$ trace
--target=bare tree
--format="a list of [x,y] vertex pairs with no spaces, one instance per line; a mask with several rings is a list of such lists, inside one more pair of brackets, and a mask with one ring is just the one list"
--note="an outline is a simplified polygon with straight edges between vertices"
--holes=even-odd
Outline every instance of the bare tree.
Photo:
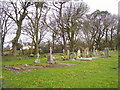
[[67,49],[67,41],[69,41],[69,43],[71,51],[73,51],[74,47],[77,37],[78,32],[80,28],[80,24],[81,20],[80,20],[84,14],[88,11],[88,8],[86,4],[85,3],[81,3],[77,4],[72,2],[60,1],[62,2],[53,2],[53,6],[56,7],[52,9],[54,10],[52,17],[51,18],[53,19],[49,19],[50,23],[49,25],[47,24],[50,29],[54,31],[55,34],[56,32],[57,36],[61,36],[61,37],[63,40],[63,45],[66,52]]
[[[37,54],[38,53],[38,49],[39,45],[40,44],[42,40],[45,35],[45,32],[47,28],[44,24],[43,22],[44,14],[45,11],[44,11],[47,7],[45,2],[34,2],[33,6],[34,5],[33,7],[35,7],[35,12],[29,12],[32,14],[28,15],[27,16],[30,21],[28,24],[30,28],[31,29],[26,29],[26,32],[29,34],[33,41],[35,45],[35,53]],[[32,16],[29,15],[33,14],[32,15]]]
[[5,14],[4,9],[8,7],[5,6],[5,2],[1,2],[1,6],[0,10],[1,10],[0,16],[1,20],[1,33],[2,39],[1,37],[2,45],[1,43],[2,47],[2,52],[3,54],[3,50],[6,34],[7,36],[8,31],[12,28],[13,24],[13,22],[14,21],[10,20],[10,18]]
[[21,34],[21,29],[22,23],[27,14],[27,8],[32,4],[29,2],[25,2],[21,1],[17,2],[11,2],[13,1],[9,2],[6,2],[7,7],[9,7],[5,10],[5,14],[14,21],[17,26],[16,36],[15,37],[12,41],[13,54],[15,57],[16,53],[16,46],[19,38]]

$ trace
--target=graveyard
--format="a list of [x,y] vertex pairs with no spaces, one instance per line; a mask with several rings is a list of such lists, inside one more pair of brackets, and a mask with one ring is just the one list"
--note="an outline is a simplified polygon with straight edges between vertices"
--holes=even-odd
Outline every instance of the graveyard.
[[[119,47],[120,41],[119,43],[118,21],[119,18],[117,14],[113,13],[103,6],[103,4],[107,5],[101,1],[102,5],[94,0],[95,4],[88,5],[93,2],[88,3],[88,1],[80,0],[46,0],[40,1],[18,0],[14,1],[10,0],[10,2],[4,1],[0,1],[1,7],[0,12],[1,24],[1,41],[0,43],[1,47],[0,55],[2,60],[0,63],[1,72],[0,70],[0,84],[3,89],[10,88],[49,88],[109,88],[118,88],[118,72],[120,68],[118,65],[118,53]],[[100,5],[105,9],[99,8],[92,9],[92,6],[98,6]],[[117,6],[117,0],[115,4],[111,3],[110,8],[113,5]]]
[[[84,60],[77,56],[81,54],[79,50],[76,53],[76,58],[71,56],[74,56],[73,53],[69,55],[70,58],[66,59],[63,58],[63,55],[68,58],[69,51],[68,54],[58,53],[52,53],[52,49],[50,47],[50,53],[47,54],[47,57],[43,57],[46,55],[42,54],[35,57],[28,57],[27,55],[23,55],[14,57],[8,56],[3,56],[3,66],[2,64],[3,70],[3,74],[2,78],[3,82],[3,87],[6,88],[117,88],[118,86],[118,66],[117,61],[118,63],[117,54],[118,56],[117,51],[109,51],[109,57],[103,55],[101,58],[100,56],[96,58],[95,57],[93,54],[94,58],[91,60],[90,60],[86,57],[81,57],[85,59]],[[36,60],[39,60],[39,62],[36,62]]]

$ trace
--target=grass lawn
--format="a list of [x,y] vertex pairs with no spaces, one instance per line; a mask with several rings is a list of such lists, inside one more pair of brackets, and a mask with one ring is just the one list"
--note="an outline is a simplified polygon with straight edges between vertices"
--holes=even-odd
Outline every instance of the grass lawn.
[[[104,58],[98,59],[91,61],[58,61],[56,62],[69,63],[73,63],[77,65],[70,66],[66,66],[62,67],[52,68],[37,70],[33,71],[23,72],[18,73],[16,72],[3,69],[2,76],[3,74],[2,80],[3,78],[3,88],[117,88],[118,86],[118,69],[116,69],[118,66],[118,55],[117,51],[115,51],[110,53],[111,58]],[[23,64],[34,64],[35,57],[22,56],[18,57],[8,56],[4,56],[3,59],[2,65],[6,65]],[[45,63],[46,62],[46,58],[41,58],[41,63]],[[18,59],[21,58],[21,60]],[[59,55],[58,53],[57,56]]]

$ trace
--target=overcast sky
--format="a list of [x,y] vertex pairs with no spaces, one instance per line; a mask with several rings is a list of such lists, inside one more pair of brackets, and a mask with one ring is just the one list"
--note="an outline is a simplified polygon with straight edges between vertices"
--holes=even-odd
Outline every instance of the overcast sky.
[[[85,1],[86,5],[87,3],[90,9],[89,12],[90,10],[90,14],[91,13],[98,9],[101,11],[106,11],[106,10],[111,13],[114,14],[116,14],[117,16],[118,12],[118,3],[120,0],[82,0],[84,3]],[[6,36],[8,37],[6,37],[5,42],[7,42],[13,39],[14,35],[12,35],[13,37]],[[10,1],[8,0],[0,0],[3,1]],[[25,41],[27,40],[27,38],[24,40],[22,41]],[[78,0],[72,0],[75,1],[80,1]],[[51,1],[49,0],[44,0],[47,1]],[[22,35],[22,37],[23,37],[23,36]],[[6,46],[6,45],[5,44],[5,46]]]
[[83,0],[83,2],[85,2],[89,5],[90,9],[90,12],[92,12],[96,10],[97,9],[105,11],[106,10],[111,13],[114,14],[118,14],[118,3],[120,0]]

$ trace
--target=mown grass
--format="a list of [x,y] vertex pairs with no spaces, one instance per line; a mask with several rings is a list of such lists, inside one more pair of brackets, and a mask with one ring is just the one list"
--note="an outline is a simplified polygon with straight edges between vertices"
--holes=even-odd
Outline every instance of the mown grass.
[[[3,82],[3,87],[6,88],[117,88],[118,86],[118,68],[117,70],[118,65],[118,61],[117,56],[118,56],[117,51],[110,53],[111,58],[102,58],[91,61],[58,61],[56,62],[69,63],[74,63],[77,65],[71,66],[67,66],[56,68],[51,68],[38,70],[26,72],[21,72],[19,73],[3,69],[3,78],[2,76]],[[6,56],[4,57],[3,58],[3,65],[23,64],[34,64],[34,57],[22,56],[21,55],[22,59],[20,60],[16,58],[18,57]],[[46,63],[46,58],[41,58],[41,63]],[[60,57],[59,54],[56,54],[56,57]]]

